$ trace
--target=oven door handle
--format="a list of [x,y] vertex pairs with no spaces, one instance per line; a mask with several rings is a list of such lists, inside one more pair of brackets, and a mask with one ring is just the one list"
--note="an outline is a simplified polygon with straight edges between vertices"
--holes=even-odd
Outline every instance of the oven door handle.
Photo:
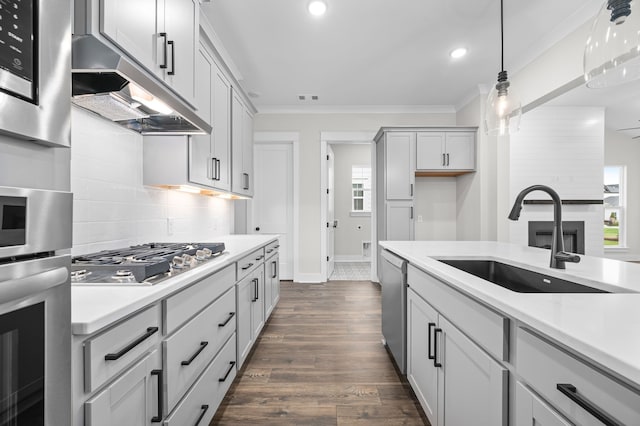
[[47,290],[65,283],[69,280],[69,271],[67,267],[58,267],[19,278],[0,281],[0,304],[20,299],[33,294]]

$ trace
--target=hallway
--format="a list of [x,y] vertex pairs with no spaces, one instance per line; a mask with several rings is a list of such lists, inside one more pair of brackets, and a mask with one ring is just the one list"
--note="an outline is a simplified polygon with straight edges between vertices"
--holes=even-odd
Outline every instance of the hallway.
[[408,384],[401,381],[381,341],[380,310],[380,286],[370,282],[331,282],[324,284],[299,284],[284,281],[281,285],[281,299],[270,320],[266,325],[254,349],[216,414],[211,425],[279,425],[423,425],[428,424]]

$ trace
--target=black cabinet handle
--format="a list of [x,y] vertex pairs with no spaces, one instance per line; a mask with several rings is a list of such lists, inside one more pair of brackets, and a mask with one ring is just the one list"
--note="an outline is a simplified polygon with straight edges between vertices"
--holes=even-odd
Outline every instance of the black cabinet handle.
[[445,165],[449,166],[450,165],[449,158],[449,153],[446,154],[447,164]]
[[167,34],[166,32],[162,32],[158,35],[164,39],[163,46],[163,63],[159,65],[161,69],[166,69],[167,67]]
[[277,249],[281,246],[279,245],[274,246],[275,249]]
[[258,291],[259,280],[256,278],[255,278],[250,281],[254,283],[254,293],[255,295],[253,299],[252,298],[252,302],[255,302],[259,300],[259,296]]
[[201,405],[201,409],[202,411],[195,424],[194,425],[194,426],[198,426],[204,417],[209,408],[209,405]]
[[432,360],[435,359],[435,355],[432,355],[431,346],[431,339],[432,329],[437,325],[434,323],[429,321],[428,326],[428,351],[427,356],[428,354],[428,359]]
[[216,180],[216,158],[212,157],[211,158],[211,180]]
[[218,325],[219,327],[223,327],[227,325],[235,315],[235,312],[231,312],[230,311],[229,316],[223,323],[219,323]]
[[442,328],[435,328],[434,333],[434,359],[433,357],[435,367],[442,367],[442,364],[437,360],[438,350],[438,334],[442,332]]
[[445,154],[443,152],[442,157],[442,166],[445,166],[446,164],[445,158]]
[[221,179],[221,161],[220,159],[216,159],[216,163],[217,167],[216,171],[217,175],[215,176],[217,176],[216,180],[220,181]]
[[208,344],[208,342],[206,341],[202,341],[198,350],[192,355],[190,359],[186,361],[182,361],[181,364],[182,366],[186,366],[190,365],[201,352],[205,349]]
[[413,197],[414,185],[412,184],[410,184],[410,196]]
[[253,266],[253,263],[250,263],[241,268],[242,270],[246,270]]
[[266,252],[268,254],[272,253],[274,251],[273,247],[272,249],[267,249]]
[[274,261],[272,263],[272,277],[270,278],[277,278],[277,263],[278,262]]
[[234,367],[236,363],[235,361],[231,361],[230,364],[229,368],[223,378],[219,378],[219,382],[223,382],[227,379]]
[[158,331],[158,327],[150,327],[146,329],[146,333],[141,336],[137,339],[126,346],[117,353],[110,353],[105,356],[105,360],[108,361],[118,360],[120,358],[139,344],[145,340]]
[[259,261],[264,258],[264,255],[261,255],[254,260]]
[[169,45],[171,45],[171,63],[172,61],[171,71],[167,72],[168,75],[175,75],[175,41],[173,40],[171,40],[166,43]]
[[249,190],[249,174],[247,173],[243,173],[243,178],[246,183],[243,185],[243,189],[245,190]]
[[162,421],[163,405],[162,391],[163,387],[163,381],[162,370],[158,369],[151,370],[151,375],[154,375],[158,377],[158,388],[157,399],[158,415],[151,418],[151,422],[158,423]]
[[557,389],[563,394],[588,412],[606,426],[622,426],[622,424],[615,420],[586,398],[577,393],[577,388],[571,384],[557,384]]
[[414,209],[412,205],[410,208],[410,219],[413,219],[414,217]]

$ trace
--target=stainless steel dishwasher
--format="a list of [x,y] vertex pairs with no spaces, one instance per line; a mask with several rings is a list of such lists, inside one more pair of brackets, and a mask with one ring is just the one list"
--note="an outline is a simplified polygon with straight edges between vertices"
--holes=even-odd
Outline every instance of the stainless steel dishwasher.
[[391,353],[399,370],[406,375],[406,293],[407,271],[407,262],[403,259],[386,250],[383,249],[381,253],[381,274],[382,298],[382,331],[385,342]]

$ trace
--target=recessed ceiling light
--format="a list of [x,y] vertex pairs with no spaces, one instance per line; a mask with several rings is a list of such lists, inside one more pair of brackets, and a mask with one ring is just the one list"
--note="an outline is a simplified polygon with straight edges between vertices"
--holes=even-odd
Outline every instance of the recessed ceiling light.
[[450,52],[451,59],[452,58],[457,59],[462,57],[466,55],[467,51],[467,49],[463,47],[459,47],[461,48],[457,48]]
[[319,0],[314,0],[309,3],[308,7],[309,13],[310,13],[314,16],[321,16],[325,14],[327,9],[327,5],[325,1]]

